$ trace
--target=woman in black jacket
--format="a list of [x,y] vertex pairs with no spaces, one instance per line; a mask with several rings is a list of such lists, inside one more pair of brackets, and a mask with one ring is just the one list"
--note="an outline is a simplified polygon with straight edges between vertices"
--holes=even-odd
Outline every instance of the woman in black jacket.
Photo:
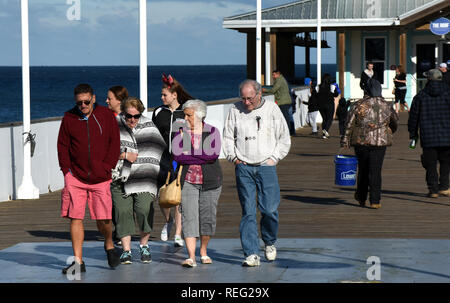
[[405,98],[407,91],[407,85],[406,74],[403,67],[399,64],[396,68],[396,75],[394,78],[395,92],[394,90],[395,100],[395,109],[398,114],[400,107],[400,103],[404,108],[405,106],[409,113],[409,107],[406,101],[405,102]]
[[334,98],[338,96],[336,88],[332,83],[330,74],[325,73],[323,77],[320,85],[316,88],[318,92],[317,96],[318,100],[319,110],[323,120],[322,125],[322,138],[326,139],[330,136],[328,132],[331,126],[333,121],[334,111],[335,106],[334,105]]
[[[175,177],[174,169],[171,155],[172,149],[172,137],[184,123],[184,113],[182,109],[183,103],[194,98],[187,92],[179,82],[170,75],[169,76],[163,75],[163,85],[161,93],[161,99],[164,104],[156,108],[153,112],[152,120],[158,128],[166,143],[167,147],[163,154],[161,161],[159,181],[158,188],[166,181],[168,172],[171,171],[171,177]],[[181,214],[177,205],[174,212],[174,219],[171,217],[170,208],[160,208],[163,214],[166,222],[161,232],[161,241],[168,241],[173,223],[175,223],[175,230],[174,245],[179,247],[185,245],[181,235],[182,226],[181,221]]]

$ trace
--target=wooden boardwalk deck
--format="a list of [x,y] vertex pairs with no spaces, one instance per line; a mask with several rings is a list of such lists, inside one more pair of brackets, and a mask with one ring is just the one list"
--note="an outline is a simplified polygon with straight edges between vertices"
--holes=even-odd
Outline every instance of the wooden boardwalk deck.
[[[292,138],[292,147],[288,156],[279,164],[278,169],[282,200],[279,210],[280,214],[279,238],[404,238],[427,239],[450,239],[450,198],[444,197],[433,199],[426,197],[425,172],[420,163],[421,148],[412,151],[408,147],[408,137],[406,127],[407,114],[402,112],[399,129],[394,138],[394,145],[387,150],[383,170],[383,179],[382,208],[378,210],[360,207],[353,198],[354,187],[341,187],[334,185],[334,156],[339,148],[338,126],[335,120],[331,130],[332,137],[327,141],[309,136],[311,129],[307,127],[297,130],[297,137]],[[60,191],[43,195],[37,200],[19,200],[0,203],[0,249],[24,242],[70,241],[70,237],[68,221],[59,217],[60,203]],[[224,160],[221,162],[224,173],[223,191],[219,202],[216,238],[238,238],[241,212],[236,190],[233,165]],[[86,240],[98,240],[99,236],[95,224],[88,216],[85,223]],[[158,240],[163,221],[161,213],[156,208],[154,229],[151,240]]]

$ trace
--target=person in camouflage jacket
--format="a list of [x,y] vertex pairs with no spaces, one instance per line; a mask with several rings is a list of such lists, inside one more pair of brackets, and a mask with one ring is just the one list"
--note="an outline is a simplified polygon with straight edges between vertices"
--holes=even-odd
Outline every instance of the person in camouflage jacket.
[[348,113],[346,130],[345,134],[341,140],[341,147],[354,147],[356,156],[358,160],[358,166],[357,189],[355,193],[355,198],[361,206],[365,206],[366,199],[369,194],[371,208],[380,208],[381,188],[381,171],[385,153],[386,147],[392,145],[393,138],[392,134],[397,130],[397,126],[398,116],[390,104],[387,103],[381,95],[381,84],[375,79],[369,79],[368,84],[370,95],[362,99],[355,102]]
[[381,97],[366,97],[355,102],[352,106],[347,118],[346,131],[342,143],[345,146],[355,146],[359,145],[372,146],[391,146],[393,142],[393,134],[397,128],[397,124],[398,116],[388,103]]

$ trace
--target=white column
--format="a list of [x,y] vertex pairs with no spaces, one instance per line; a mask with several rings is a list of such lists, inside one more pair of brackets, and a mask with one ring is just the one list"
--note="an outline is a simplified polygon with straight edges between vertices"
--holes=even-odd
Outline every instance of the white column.
[[262,20],[262,12],[261,14],[262,6],[262,0],[257,0],[257,8],[256,29],[256,81],[260,83],[261,83],[261,70],[262,72],[261,64],[262,58],[261,40]]
[[143,114],[146,116],[148,107],[148,92],[147,85],[148,87],[147,62],[147,9],[146,0],[139,0],[139,14],[140,36],[140,99],[143,103],[146,109]]
[[271,31],[270,27],[266,27],[265,30],[266,34],[265,35],[266,38],[265,43],[265,59],[266,57],[265,64],[265,85],[271,85],[271,52],[270,35],[270,31]]
[[17,198],[20,199],[39,199],[39,190],[33,183],[31,173],[31,142],[26,142],[28,134],[31,130],[30,115],[30,73],[29,50],[29,38],[28,15],[28,0],[21,0],[21,17],[22,39],[22,80],[23,102],[23,170],[23,175],[22,182],[18,189]]
[[321,83],[321,35],[321,0],[317,0],[317,84]]

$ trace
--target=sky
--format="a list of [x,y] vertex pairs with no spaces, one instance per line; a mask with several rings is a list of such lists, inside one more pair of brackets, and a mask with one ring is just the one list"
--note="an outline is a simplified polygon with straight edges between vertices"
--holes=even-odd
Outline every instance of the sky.
[[[31,66],[123,65],[139,65],[139,0],[29,0],[30,62]],[[223,18],[256,10],[256,0],[147,0],[148,36],[148,65],[207,65],[246,64],[246,35],[233,30],[222,28]],[[0,40],[2,44],[0,52],[0,66],[21,66],[21,45],[20,0],[0,0]],[[328,33],[327,38],[333,48],[323,50],[322,57],[323,63],[335,63],[335,34]],[[293,0],[262,0],[263,8],[272,7],[291,2]],[[296,63],[304,63],[303,48],[296,47]],[[311,52],[311,62],[315,63],[315,53],[314,48]]]

